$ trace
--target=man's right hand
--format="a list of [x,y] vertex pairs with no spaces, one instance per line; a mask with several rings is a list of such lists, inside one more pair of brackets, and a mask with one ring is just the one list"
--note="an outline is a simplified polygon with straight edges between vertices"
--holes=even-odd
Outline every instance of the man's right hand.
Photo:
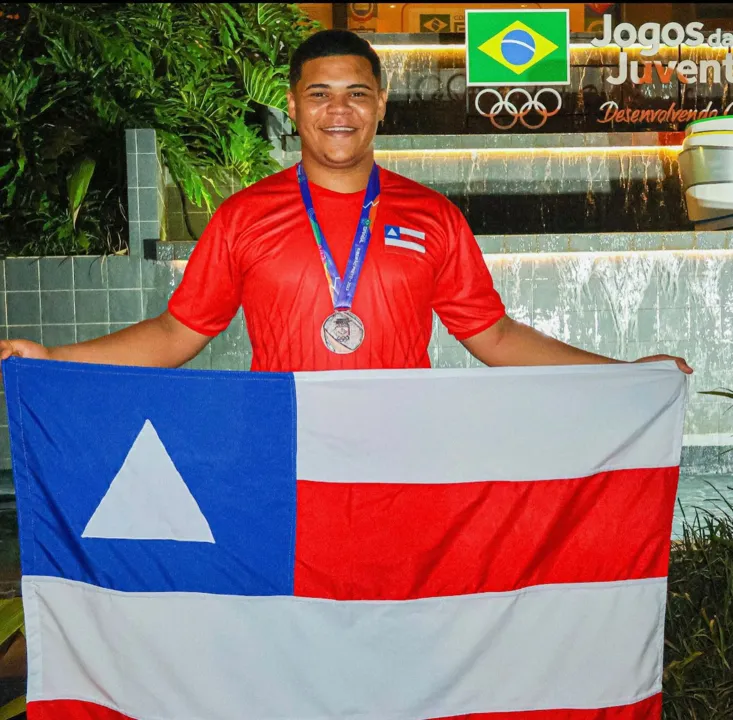
[[35,359],[50,359],[50,352],[45,346],[28,340],[16,339],[11,340],[0,340],[0,360],[4,360],[12,356]]
[[13,356],[34,359],[115,365],[162,367],[172,368],[181,366],[197,355],[212,338],[198,333],[178,321],[166,311],[156,318],[145,320],[113,333],[94,339],[68,345],[49,348],[31,341],[18,339],[0,340],[0,361]]

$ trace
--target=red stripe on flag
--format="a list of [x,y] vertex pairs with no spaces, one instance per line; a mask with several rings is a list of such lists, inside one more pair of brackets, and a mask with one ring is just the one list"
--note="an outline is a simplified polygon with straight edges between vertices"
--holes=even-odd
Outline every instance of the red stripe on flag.
[[53,701],[38,701],[27,703],[27,720],[134,720],[128,716],[100,705],[88,702],[72,700],[57,700]]
[[581,479],[521,482],[498,481],[433,485],[298,482],[295,576],[295,595],[346,600],[397,600],[511,590],[541,584],[613,581],[666,576],[679,467],[672,468],[611,471]]
[[596,710],[570,710],[566,709],[558,710],[528,711],[501,713],[474,714],[435,719],[436,720],[660,720],[662,711],[662,697],[661,693],[636,704]]
[[[554,710],[501,713],[473,714],[435,720],[653,720],[661,718],[662,706],[662,695],[658,694],[644,701],[631,705],[595,710]],[[27,713],[28,720],[133,720],[127,716],[99,705],[80,701],[60,700],[32,702],[28,704]]]

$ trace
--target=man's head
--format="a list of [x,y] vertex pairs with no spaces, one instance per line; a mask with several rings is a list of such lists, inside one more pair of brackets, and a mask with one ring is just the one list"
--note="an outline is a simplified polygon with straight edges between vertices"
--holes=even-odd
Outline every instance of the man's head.
[[288,94],[289,116],[295,123],[301,138],[303,153],[322,165],[336,169],[348,168],[359,164],[369,154],[378,123],[384,118],[386,106],[386,91],[381,88],[381,65],[377,55],[366,40],[349,31],[327,30],[312,35],[295,52],[291,63],[290,78],[290,90]]

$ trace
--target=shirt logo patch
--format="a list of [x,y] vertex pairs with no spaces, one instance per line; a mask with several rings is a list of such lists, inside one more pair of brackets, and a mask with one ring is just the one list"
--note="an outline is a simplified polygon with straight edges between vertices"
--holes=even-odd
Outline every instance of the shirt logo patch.
[[424,242],[425,238],[425,233],[417,230],[397,226],[385,225],[385,245],[400,247],[422,253],[426,252],[424,245],[405,238],[414,238]]

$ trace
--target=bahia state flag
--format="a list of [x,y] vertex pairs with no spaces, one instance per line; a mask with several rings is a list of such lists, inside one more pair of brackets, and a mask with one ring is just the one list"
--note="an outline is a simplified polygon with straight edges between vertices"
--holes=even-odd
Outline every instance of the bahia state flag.
[[28,717],[32,720],[419,720],[462,717],[491,720],[648,720],[660,717],[666,578],[687,389],[686,378],[670,363],[573,367],[265,374],[94,366],[15,359],[3,362],[19,515],[28,654]]

